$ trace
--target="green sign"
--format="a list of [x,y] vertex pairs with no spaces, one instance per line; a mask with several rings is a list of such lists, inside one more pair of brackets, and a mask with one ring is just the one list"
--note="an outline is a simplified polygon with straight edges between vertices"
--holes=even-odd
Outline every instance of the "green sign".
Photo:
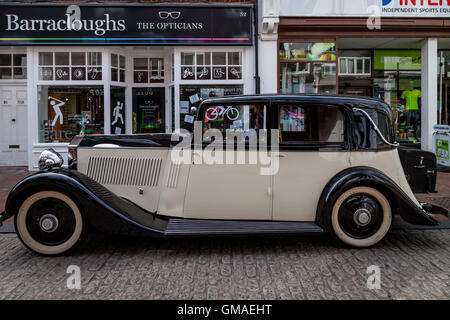
[[449,160],[449,141],[444,139],[436,139],[436,153],[437,157],[442,159]]
[[421,50],[374,50],[374,70],[421,70]]

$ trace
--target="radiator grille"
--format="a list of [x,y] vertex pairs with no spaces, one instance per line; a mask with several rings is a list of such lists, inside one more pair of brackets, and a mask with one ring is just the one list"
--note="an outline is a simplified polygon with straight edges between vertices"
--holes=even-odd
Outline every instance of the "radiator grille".
[[158,158],[137,158],[107,157],[90,157],[89,159],[87,171],[87,176],[100,183],[106,185],[125,185],[148,186],[157,186],[161,171],[162,159]]

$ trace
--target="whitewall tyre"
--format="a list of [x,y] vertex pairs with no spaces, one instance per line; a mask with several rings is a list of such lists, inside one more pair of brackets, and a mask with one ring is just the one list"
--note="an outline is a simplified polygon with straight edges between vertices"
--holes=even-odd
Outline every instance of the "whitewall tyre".
[[392,221],[392,210],[389,202],[383,194],[376,189],[364,186],[352,188],[346,191],[339,196],[334,204],[331,215],[331,221],[333,230],[336,237],[345,244],[351,246],[361,248],[373,246],[384,238],[389,231]]
[[55,191],[41,191],[30,195],[21,205],[15,217],[15,225],[17,234],[22,242],[30,249],[35,252],[42,255],[50,256],[63,254],[75,247],[81,240],[85,233],[85,231],[82,214],[77,204],[65,194]]

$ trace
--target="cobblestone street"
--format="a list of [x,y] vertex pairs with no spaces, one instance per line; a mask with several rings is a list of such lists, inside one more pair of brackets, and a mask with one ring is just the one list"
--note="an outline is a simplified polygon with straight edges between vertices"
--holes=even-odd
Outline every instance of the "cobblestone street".
[[[325,237],[305,238],[288,238],[201,240],[163,240],[119,238],[103,235],[91,236],[88,243],[69,256],[53,258],[43,258],[32,253],[25,248],[14,234],[0,234],[0,299],[218,299],[450,299],[450,233],[448,229],[438,230],[393,230],[383,242],[371,249],[358,250],[341,248]],[[367,277],[366,270],[372,264],[381,268],[381,290],[370,290],[366,288]],[[66,272],[69,265],[78,265],[81,270],[81,290],[69,290],[66,285],[69,276]]]
[[[341,247],[328,237],[291,237],[168,240],[121,237],[92,233],[84,244],[68,256],[49,258],[37,256],[24,247],[14,233],[0,233],[0,299],[450,299],[450,229],[430,230],[408,230],[395,227],[381,243],[370,249],[356,250]],[[381,290],[367,290],[367,268],[372,265],[380,266],[381,275]],[[446,180],[442,174],[438,180],[441,193],[423,196],[426,200],[433,201],[445,206],[449,205]],[[78,265],[81,271],[81,289],[67,289],[67,268],[71,265]],[[22,175],[21,170],[15,177],[16,171],[9,169],[9,174],[3,173],[3,184],[13,185],[12,181]]]

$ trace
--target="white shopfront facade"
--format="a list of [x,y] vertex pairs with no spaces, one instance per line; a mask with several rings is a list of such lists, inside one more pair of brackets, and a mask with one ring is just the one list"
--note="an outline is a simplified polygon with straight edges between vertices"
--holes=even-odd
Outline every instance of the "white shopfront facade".
[[[397,107],[407,104],[402,97],[404,92],[421,89],[420,123],[414,133],[413,126],[404,125],[399,117],[398,138],[405,136],[404,143],[418,142],[422,149],[431,151],[433,147],[433,126],[438,123],[448,123],[450,106],[450,3],[446,1],[366,0],[301,0],[301,6],[298,0],[259,0],[258,4],[261,33],[259,41],[259,61],[268,61],[260,72],[262,93],[276,92],[285,93],[338,93],[367,95],[384,101],[392,107],[397,116]],[[386,67],[390,60],[396,63],[395,68]],[[311,54],[308,48],[320,52],[320,55]],[[278,77],[270,77],[275,73]],[[306,77],[306,84],[302,82]]]
[[[25,165],[31,170],[36,170],[39,155],[45,148],[53,148],[62,154],[67,165],[67,146],[71,138],[82,130],[91,134],[127,134],[161,132],[172,132],[185,126],[185,118],[191,107],[207,97],[234,94],[255,94],[255,71],[253,39],[253,7],[248,5],[230,6],[157,6],[141,6],[140,10],[150,10],[155,17],[164,21],[186,18],[183,23],[204,23],[203,27],[213,30],[214,26],[205,26],[206,22],[198,19],[207,10],[216,10],[211,14],[222,17],[244,16],[246,20],[240,24],[248,28],[240,32],[231,28],[226,39],[222,33],[213,39],[214,35],[198,40],[188,35],[189,31],[185,31],[183,38],[189,38],[189,44],[181,40],[165,41],[151,40],[136,44],[118,41],[121,45],[108,44],[104,45],[81,44],[69,45],[70,41],[39,45],[39,40],[32,44],[0,46],[0,86],[2,139],[0,145],[0,165]],[[99,7],[81,6],[81,17],[89,15],[88,11]],[[124,12],[137,6],[113,6],[112,14],[118,9]],[[1,20],[7,13],[12,14],[0,5]],[[135,37],[146,36],[144,31]],[[0,38],[14,38],[3,34]],[[195,13],[196,9],[204,12]],[[66,7],[60,10],[71,10]]]

